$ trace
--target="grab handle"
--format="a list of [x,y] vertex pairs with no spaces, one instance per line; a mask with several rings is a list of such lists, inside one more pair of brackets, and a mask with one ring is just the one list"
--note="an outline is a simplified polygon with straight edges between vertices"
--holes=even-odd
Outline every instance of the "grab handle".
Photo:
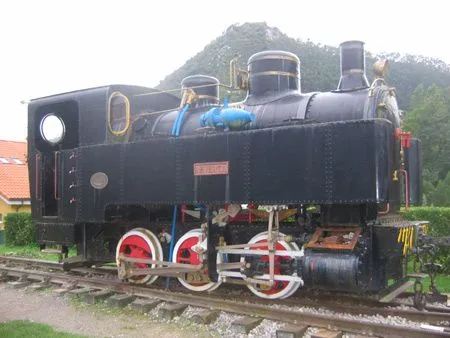
[[59,200],[60,199],[59,192],[59,183],[58,170],[59,152],[57,151],[55,151],[54,156],[54,196],[55,200]]
[[41,160],[40,154],[36,154],[35,157],[35,195],[36,200],[41,201],[40,191],[39,187],[40,179],[39,174],[40,176],[40,158]]

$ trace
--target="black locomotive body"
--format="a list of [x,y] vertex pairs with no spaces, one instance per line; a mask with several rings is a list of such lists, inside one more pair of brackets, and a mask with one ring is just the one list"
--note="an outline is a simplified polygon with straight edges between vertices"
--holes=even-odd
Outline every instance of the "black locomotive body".
[[[376,81],[370,86],[366,78],[363,44],[357,40],[341,44],[341,77],[337,90],[324,93],[300,93],[300,62],[296,56],[288,52],[268,51],[255,54],[248,61],[248,78],[240,78],[242,86],[248,79],[248,94],[245,102],[220,105],[219,83],[215,78],[201,75],[190,76],[182,81],[183,98],[142,87],[116,85],[83,90],[33,100],[29,106],[28,154],[33,218],[38,228],[38,240],[42,245],[57,244],[64,248],[77,244],[78,257],[66,260],[75,264],[102,263],[115,258],[121,278],[137,283],[151,283],[160,275],[174,275],[189,289],[197,291],[211,290],[224,281],[244,280],[255,295],[267,298],[285,298],[301,287],[356,292],[379,292],[386,289],[391,280],[402,281],[405,277],[406,258],[424,224],[401,221],[397,217],[403,190],[408,202],[420,202],[420,142],[401,131],[399,111],[396,104],[395,93],[384,81],[385,63],[376,64]],[[166,272],[150,273],[153,267],[164,267]]]

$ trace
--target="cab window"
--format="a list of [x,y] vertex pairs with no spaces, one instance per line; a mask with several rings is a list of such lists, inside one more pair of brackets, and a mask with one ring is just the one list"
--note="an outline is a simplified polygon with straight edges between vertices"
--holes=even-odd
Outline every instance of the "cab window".
[[129,128],[130,120],[130,106],[128,98],[120,92],[115,92],[111,94],[109,101],[108,119],[109,123],[109,129],[112,134],[120,136],[125,134]]

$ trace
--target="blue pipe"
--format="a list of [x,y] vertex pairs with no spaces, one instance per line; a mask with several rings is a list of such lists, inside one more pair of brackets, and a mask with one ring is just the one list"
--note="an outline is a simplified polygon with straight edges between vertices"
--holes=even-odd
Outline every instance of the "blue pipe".
[[[168,261],[173,262],[173,260],[172,258],[175,240],[176,229],[176,225],[177,213],[178,205],[175,205],[173,209],[172,223],[171,228],[171,240],[169,250],[169,257]],[[169,289],[169,285],[170,277],[166,277],[166,286],[165,284],[166,289]]]
[[[184,116],[187,111],[189,108],[189,104],[186,104],[183,108],[179,113],[176,118],[174,124],[172,128],[172,136],[174,136],[178,137],[180,133],[181,127],[184,121]],[[172,259],[174,247],[176,231],[176,224],[178,205],[175,205],[173,211],[172,221],[171,236],[171,240],[169,250],[169,261],[173,261]],[[169,283],[170,277],[166,277],[166,288],[170,287],[169,286]]]
[[176,136],[179,136],[181,129],[182,126],[184,122],[184,118],[188,109],[189,109],[189,104],[186,104],[185,106],[179,115],[179,119],[177,128],[176,132]]
[[172,236],[169,249],[169,259],[172,260],[173,251],[174,247],[175,238],[176,228],[177,210],[178,205],[175,205],[173,211],[172,227],[171,232],[171,236]]
[[184,119],[185,114],[189,108],[189,104],[186,104],[177,116],[177,117],[172,128],[172,136],[179,136]]
[[176,132],[176,128],[179,118],[179,114],[178,114],[173,125],[171,133],[172,136],[175,136]]

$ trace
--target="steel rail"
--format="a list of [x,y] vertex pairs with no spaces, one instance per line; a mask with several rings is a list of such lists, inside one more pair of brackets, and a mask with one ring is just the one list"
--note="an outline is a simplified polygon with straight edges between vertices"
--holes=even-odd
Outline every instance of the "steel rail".
[[52,261],[44,260],[30,259],[21,257],[9,256],[0,256],[0,263],[19,263],[27,265],[43,266],[47,267],[58,268],[63,268],[63,263]]
[[[385,317],[390,316],[395,316],[404,317],[412,321],[433,323],[446,322],[450,322],[450,309],[446,310],[441,308],[431,308],[426,311],[420,311],[411,307],[411,309],[399,308],[400,304],[394,303],[388,303],[370,302],[370,304],[357,304],[347,301],[346,304],[338,303],[334,300],[330,300],[326,301],[322,300],[315,300],[311,299],[307,300],[303,299],[283,299],[279,304],[285,306],[305,306],[317,309],[321,308],[333,311],[339,313],[346,313],[356,315],[381,315]],[[262,299],[257,302],[270,305],[270,302]],[[364,301],[361,299],[356,299],[360,302]]]
[[[315,308],[322,307],[326,307],[338,312],[342,312],[364,314],[373,314],[374,310],[373,308],[377,308],[377,313],[387,316],[398,315],[402,315],[414,320],[419,320],[433,322],[446,321],[450,321],[450,308],[445,308],[428,305],[424,308],[428,311],[418,311],[411,306],[411,309],[400,309],[397,307],[405,304],[395,303],[397,302],[381,303],[371,298],[356,298],[349,296],[338,295],[339,302],[345,301],[349,304],[337,304],[334,300],[335,296],[331,302],[327,296],[322,295],[322,297],[316,296],[311,300],[308,295],[301,294],[305,291],[299,291],[300,294],[296,297],[280,300],[269,300],[252,297],[244,297],[247,301],[270,305],[277,304],[287,306],[307,306]],[[37,266],[48,267],[56,269],[63,269],[63,263],[44,260],[30,259],[21,257],[9,256],[0,256],[0,263],[15,263],[22,264],[26,266]],[[79,273],[85,273],[108,274],[117,273],[117,267],[104,266],[102,267],[90,267],[74,268],[69,271]],[[215,293],[230,297],[226,293],[222,293],[218,289]],[[410,297],[414,294],[406,292],[405,295]],[[152,287],[156,287],[155,283]]]

